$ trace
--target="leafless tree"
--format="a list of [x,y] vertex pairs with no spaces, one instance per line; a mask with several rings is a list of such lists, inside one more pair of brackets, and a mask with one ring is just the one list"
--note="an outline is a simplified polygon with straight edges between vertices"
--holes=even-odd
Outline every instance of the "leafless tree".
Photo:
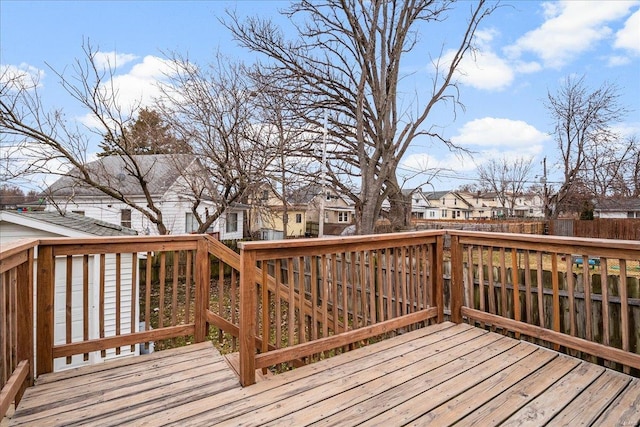
[[640,143],[637,136],[633,135],[611,146],[607,146],[606,155],[596,159],[590,164],[592,173],[600,178],[598,182],[602,181],[604,185],[596,188],[596,196],[631,198],[640,196]]
[[[450,100],[456,105],[459,100],[454,75],[464,56],[471,50],[475,32],[482,19],[491,13],[496,5],[488,7],[484,0],[469,5],[470,15],[455,34],[449,29],[447,38],[456,40],[452,53],[445,58],[444,48],[432,57],[428,51],[421,54],[429,58],[434,68],[430,90],[424,97],[417,95],[412,101],[398,90],[402,77],[401,60],[420,47],[420,35],[427,25],[436,26],[445,19],[453,6],[452,1],[436,2],[425,0],[330,0],[319,2],[300,0],[291,5],[284,13],[296,25],[298,36],[295,40],[287,40],[280,29],[272,22],[257,16],[244,20],[231,12],[225,24],[241,45],[266,57],[268,62],[261,64],[264,73],[277,77],[289,91],[300,91],[298,110],[317,130],[322,129],[323,111],[328,108],[331,146],[327,164],[327,178],[331,186],[353,201],[356,207],[356,229],[359,234],[372,233],[384,200],[390,200],[392,215],[405,217],[405,207],[408,201],[403,194],[397,175],[398,165],[413,141],[419,136],[434,138],[453,148],[453,144],[425,126],[434,106]],[[298,17],[305,19],[303,23],[297,22]]]
[[588,189],[593,199],[602,199],[614,196],[621,197],[630,197],[633,193],[633,181],[634,159],[638,154],[637,141],[633,138],[619,141],[613,141],[608,144],[592,144],[589,151],[585,152],[585,166],[579,176]]
[[[547,212],[549,216],[556,217],[560,211],[565,210],[565,201],[571,200],[571,194],[578,182],[584,187],[588,160],[597,158],[604,148],[620,138],[611,127],[625,115],[626,109],[620,104],[618,87],[612,84],[604,83],[598,88],[592,91],[587,87],[583,77],[568,77],[555,94],[549,93],[545,105],[555,123],[555,128],[553,133],[561,155],[560,163],[563,173],[562,181],[558,188],[554,188],[550,195],[550,206],[554,207],[552,212]],[[596,177],[592,176],[588,179],[593,183]]]
[[[159,235],[170,231],[157,197],[151,189],[149,159],[141,155],[133,130],[142,104],[122,107],[113,84],[114,70],[110,65],[103,69],[97,56],[99,51],[87,43],[83,46],[84,56],[75,62],[70,74],[54,71],[62,86],[88,114],[88,126],[66,118],[62,110],[47,110],[41,97],[37,82],[29,85],[18,84],[25,80],[0,78],[0,129],[4,144],[24,159],[19,170],[14,166],[13,172],[21,174],[50,174],[73,177],[73,183],[65,189],[71,198],[80,187],[96,190],[140,212],[157,228]],[[191,145],[184,151],[201,157],[198,161],[208,172],[195,173],[184,166],[192,162],[183,156],[174,156],[173,167],[182,173],[182,198],[188,202],[198,221],[198,231],[203,232],[232,204],[240,201],[247,187],[265,166],[261,158],[266,151],[259,144],[258,131],[252,130],[247,118],[252,108],[245,103],[246,92],[234,92],[237,88],[230,73],[241,70],[214,68],[221,73],[217,80],[205,78],[194,65],[175,57],[174,70],[182,72],[169,83],[176,87],[162,86],[173,98],[172,109],[156,110],[163,114],[176,114],[177,120],[167,115],[162,116],[176,134],[177,139]],[[92,138],[108,143],[109,150],[117,155],[122,177],[114,177],[101,166],[103,161],[91,161]],[[120,189],[125,180],[128,186],[136,185],[138,198]],[[205,202],[216,208],[203,209]],[[199,103],[189,104],[194,96]]]
[[[201,159],[209,173],[211,188],[201,188],[196,181],[189,195],[197,195],[191,211],[198,222],[200,230],[205,230],[230,207],[243,201],[263,183],[269,168],[278,155],[277,148],[269,134],[271,130],[266,123],[261,123],[256,104],[258,89],[245,66],[219,54],[214,59],[207,67],[202,67],[177,53],[170,53],[167,57],[173,68],[166,84],[162,86],[163,95],[158,107],[164,116],[172,117],[172,128],[179,138],[189,142],[193,152]],[[197,199],[206,193],[217,207],[204,215],[198,211]]]
[[[265,183],[279,199],[281,205],[277,212],[282,214],[283,232],[285,237],[289,235],[289,209],[291,201],[291,194],[306,185],[317,180],[313,173],[320,167],[308,154],[314,147],[314,133],[306,130],[307,122],[301,119],[296,110],[289,107],[296,104],[295,97],[299,95],[299,91],[290,92],[283,89],[278,81],[274,80],[271,76],[265,76],[257,69],[251,74],[258,89],[253,97],[254,104],[258,113],[257,119],[262,130],[261,137],[271,147],[276,151],[273,161],[266,169]],[[271,210],[274,206],[263,206],[268,216],[272,216],[276,213]],[[251,208],[262,208],[258,205]]]
[[513,215],[516,199],[525,192],[525,188],[531,176],[533,159],[521,157],[520,158],[510,159],[504,157],[501,159],[492,159],[485,163],[477,166],[479,176],[480,186],[489,190],[495,193],[498,200],[507,211],[507,215]]
[[109,85],[113,76],[113,69],[109,67],[105,69],[100,68],[96,59],[97,50],[87,43],[83,47],[84,57],[75,61],[72,77],[52,69],[61,85],[90,116],[94,123],[90,128],[68,120],[62,110],[49,110],[44,106],[38,86],[13,85],[3,85],[0,95],[0,129],[7,139],[7,143],[26,160],[15,173],[23,174],[50,174],[63,176],[70,169],[77,171],[75,176],[78,181],[130,206],[139,211],[158,227],[159,234],[167,233],[159,207],[155,204],[142,171],[138,168],[134,159],[130,158],[131,173],[135,176],[146,199],[143,203],[128,198],[116,189],[111,187],[100,177],[87,168],[91,134],[109,138],[115,141],[124,133],[125,128],[132,120],[132,111],[124,111],[117,101],[117,96]]

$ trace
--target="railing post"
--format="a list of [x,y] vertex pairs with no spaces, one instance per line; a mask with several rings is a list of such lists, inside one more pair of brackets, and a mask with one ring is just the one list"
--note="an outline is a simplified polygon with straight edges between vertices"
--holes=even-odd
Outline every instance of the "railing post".
[[456,323],[462,323],[462,310],[464,294],[463,261],[463,253],[462,246],[459,241],[459,237],[455,235],[451,235],[451,291],[451,320]]
[[256,305],[255,278],[256,261],[255,252],[241,249],[240,256],[240,306],[239,333],[240,381],[243,386],[251,385],[255,383],[255,353],[256,355],[255,340]]
[[55,271],[55,259],[52,246],[44,246],[42,245],[38,247],[37,272],[37,319],[36,340],[37,344],[36,353],[36,369],[37,375],[53,372],[54,318]]
[[34,260],[34,248],[28,249],[28,261],[17,267],[17,324],[21,326],[17,331],[17,361],[28,360],[29,364],[29,375],[25,383],[19,392],[16,397],[16,403],[20,400],[27,387],[33,385],[34,375],[34,336],[33,324],[34,314],[33,310]]
[[195,279],[196,283],[195,290],[195,332],[194,336],[195,342],[205,342],[208,332],[207,315],[206,315],[209,305],[210,273],[210,261],[207,243],[205,239],[201,238],[197,241],[195,272]]
[[431,269],[432,285],[432,295],[438,310],[437,322],[441,324],[444,320],[444,287],[443,283],[444,279],[443,274],[443,265],[444,259],[443,254],[445,233],[436,236],[436,242],[431,246],[431,250],[433,253]]

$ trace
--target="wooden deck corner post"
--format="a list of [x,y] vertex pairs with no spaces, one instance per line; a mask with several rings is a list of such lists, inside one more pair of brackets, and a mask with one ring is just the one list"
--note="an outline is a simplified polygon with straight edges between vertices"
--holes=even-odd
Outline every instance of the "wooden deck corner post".
[[256,346],[255,342],[256,310],[255,276],[256,260],[255,252],[241,248],[240,257],[240,305],[239,334],[240,380],[242,387],[255,384],[255,362]]
[[431,269],[432,283],[432,294],[438,310],[437,322],[441,324],[444,320],[444,287],[443,266],[444,258],[443,254],[445,233],[444,233],[436,236],[436,242],[432,245],[431,249],[433,253]]
[[205,239],[201,238],[197,241],[195,275],[196,286],[195,287],[195,332],[194,336],[195,342],[205,342],[208,333],[207,316],[207,310],[209,305],[210,271],[210,261],[207,243]]
[[37,375],[53,372],[54,318],[55,271],[55,258],[52,246],[45,246],[41,245],[38,247],[37,290],[37,299],[36,358],[36,369]]
[[34,314],[33,297],[34,275],[34,248],[28,249],[27,261],[17,267],[17,324],[22,326],[17,331],[17,361],[27,360],[29,364],[29,373],[26,382],[21,388],[16,397],[16,403],[18,403],[27,387],[33,385],[34,377],[34,331],[33,326]]
[[463,253],[462,246],[459,241],[459,236],[451,235],[451,239],[450,243],[451,247],[451,288],[450,292],[451,296],[451,320],[456,323],[462,323],[462,311],[464,292],[463,263]]

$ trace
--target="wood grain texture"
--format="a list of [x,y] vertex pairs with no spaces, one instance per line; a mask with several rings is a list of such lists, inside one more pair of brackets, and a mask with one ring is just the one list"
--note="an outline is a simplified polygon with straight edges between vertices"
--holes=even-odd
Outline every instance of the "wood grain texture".
[[234,372],[209,342],[42,376],[35,387],[29,388],[9,425],[69,426],[82,425],[102,426],[123,425],[155,426],[332,425],[449,425],[453,423],[483,425],[540,425],[548,422],[562,424],[636,425],[639,421],[640,380],[524,342],[468,325],[445,322],[412,331],[277,375],[267,375],[254,385],[242,388]]

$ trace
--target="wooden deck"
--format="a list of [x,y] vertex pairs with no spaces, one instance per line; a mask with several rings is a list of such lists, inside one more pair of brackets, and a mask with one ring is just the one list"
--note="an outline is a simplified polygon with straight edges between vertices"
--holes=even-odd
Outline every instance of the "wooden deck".
[[533,425],[637,425],[640,421],[640,380],[530,344],[462,324],[443,323],[412,332],[283,374],[271,376],[252,386],[243,389],[227,363],[209,343],[201,344],[81,369],[45,375],[25,395],[9,425],[65,426],[84,425],[100,426],[127,425],[296,425],[430,425]]

